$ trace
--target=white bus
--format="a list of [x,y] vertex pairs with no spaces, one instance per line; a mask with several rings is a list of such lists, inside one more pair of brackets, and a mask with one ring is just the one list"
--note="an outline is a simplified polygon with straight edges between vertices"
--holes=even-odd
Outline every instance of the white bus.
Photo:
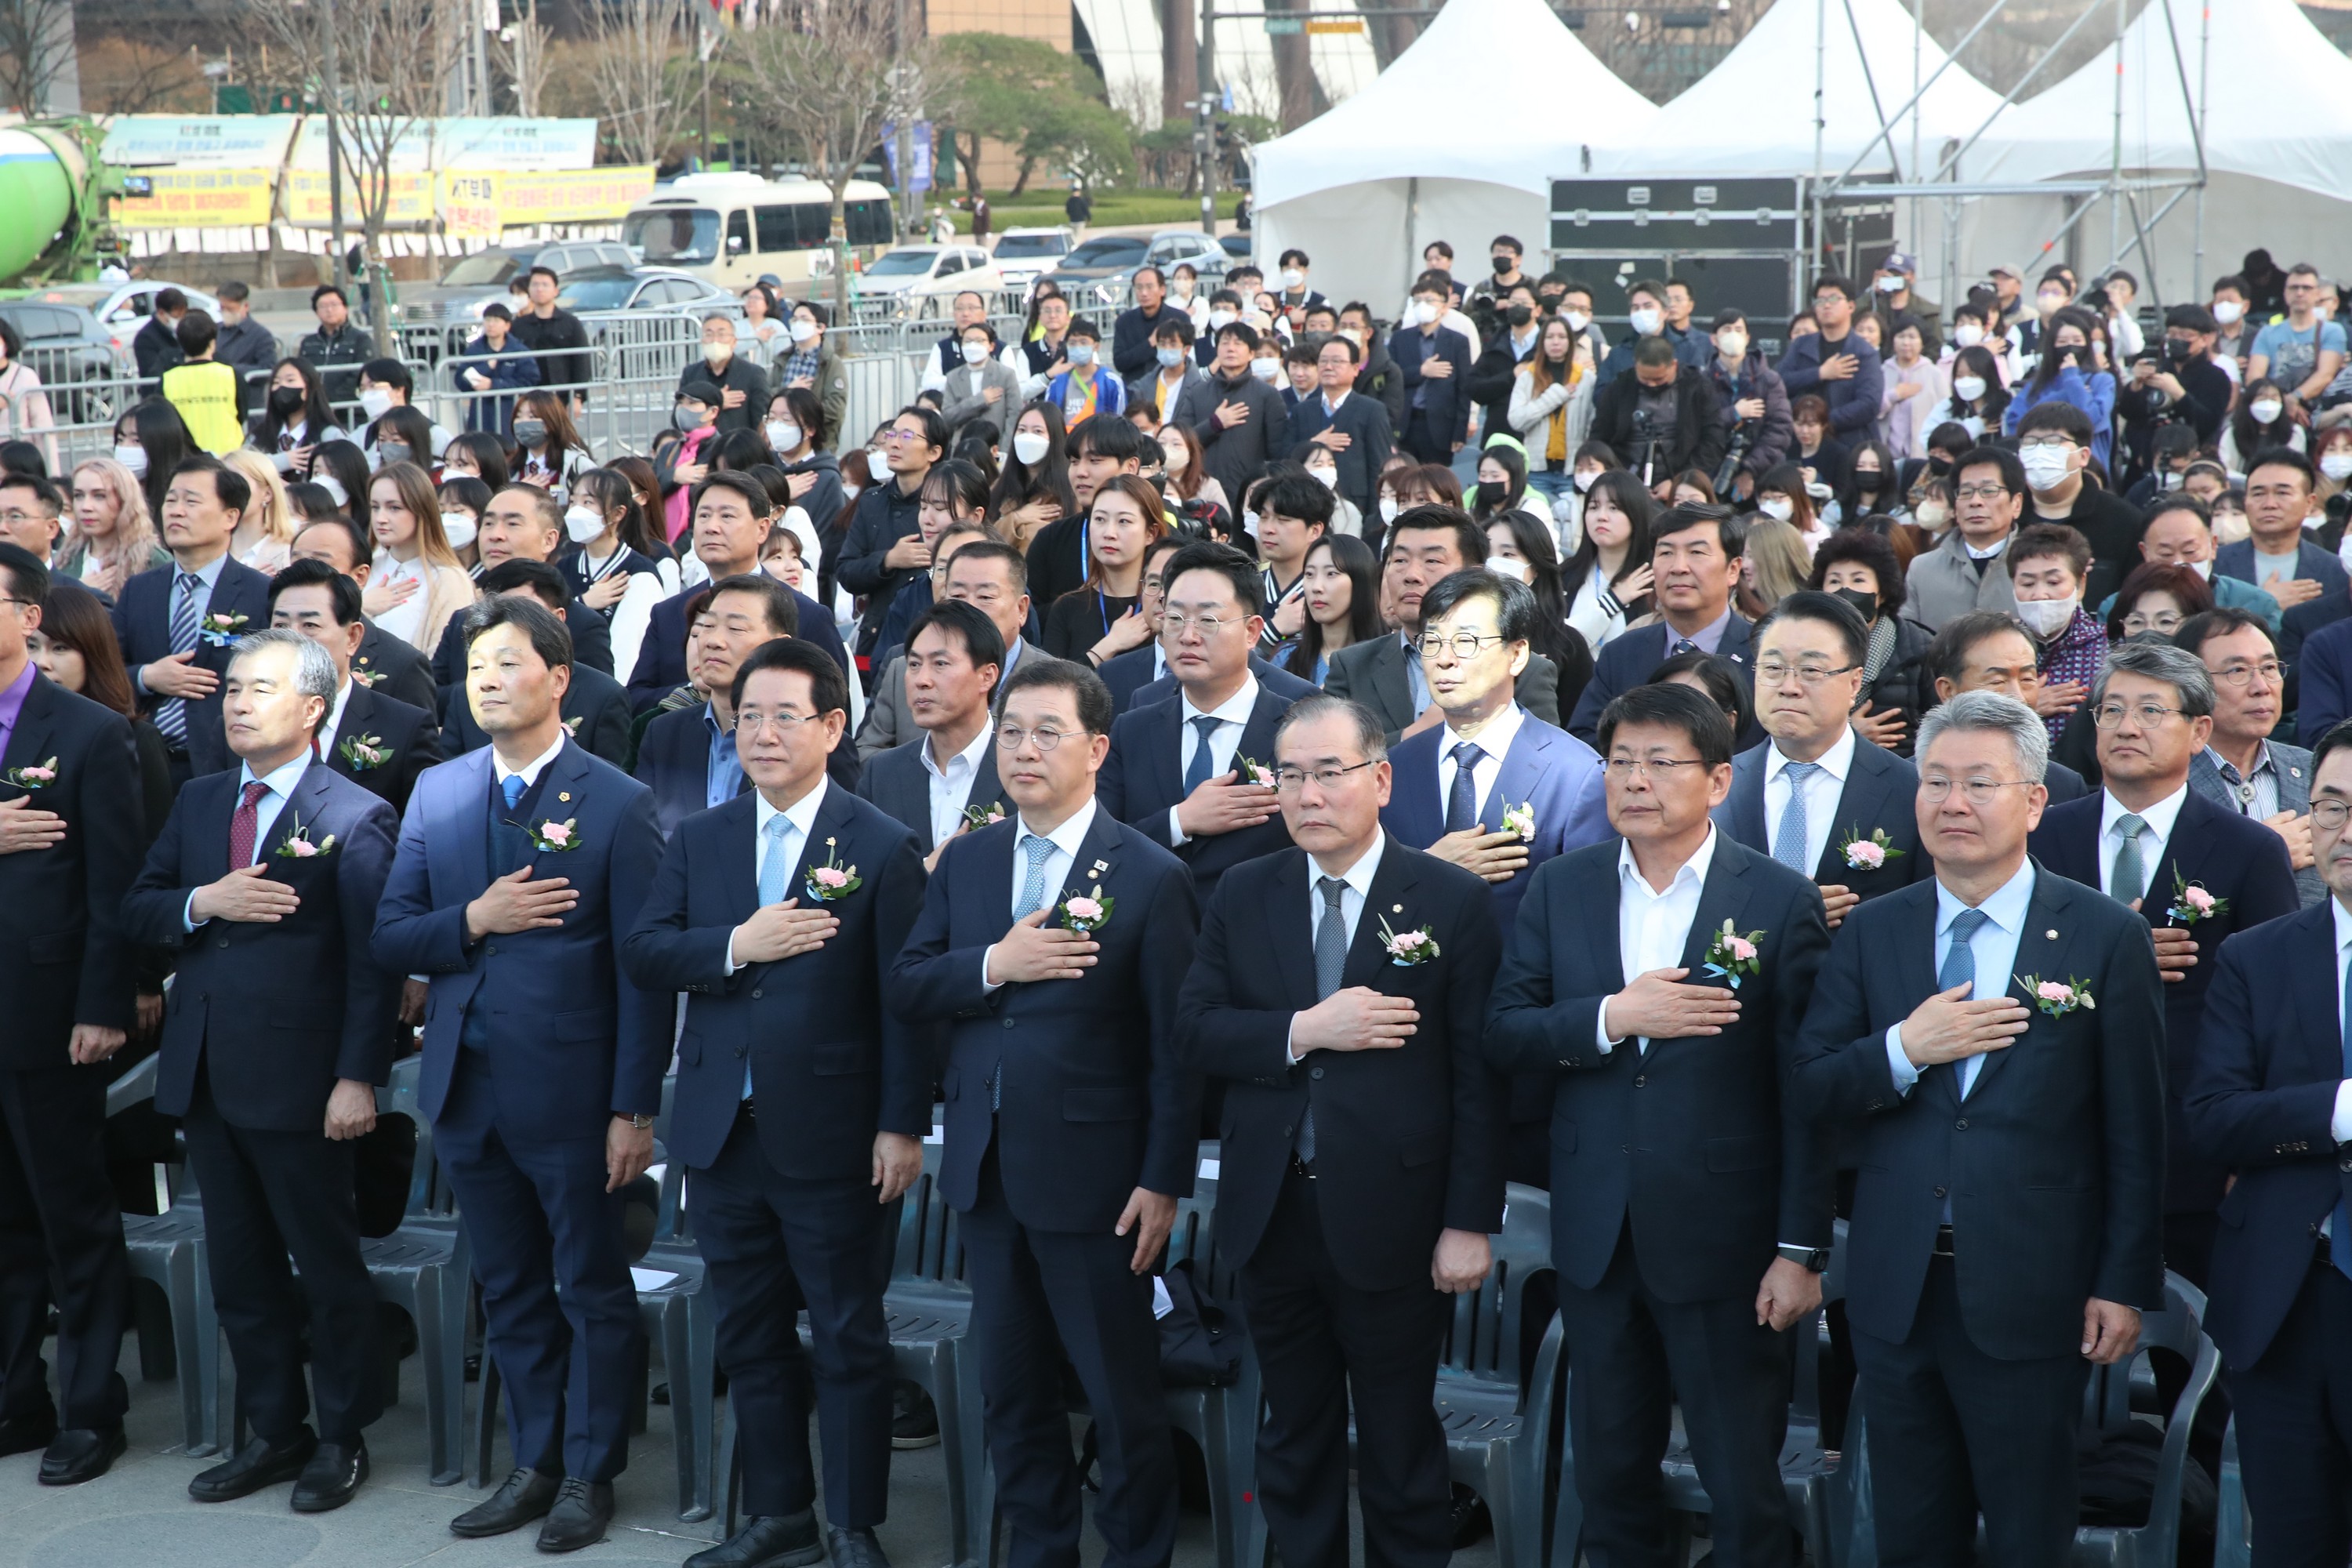
[[[766,274],[791,287],[830,275],[830,194],[824,184],[806,178],[772,182],[745,172],[690,174],[656,187],[655,194],[624,219],[623,240],[639,253],[643,264],[688,270],[738,293]],[[895,242],[891,193],[874,182],[852,181],[845,190],[845,232],[853,260],[866,264]]]

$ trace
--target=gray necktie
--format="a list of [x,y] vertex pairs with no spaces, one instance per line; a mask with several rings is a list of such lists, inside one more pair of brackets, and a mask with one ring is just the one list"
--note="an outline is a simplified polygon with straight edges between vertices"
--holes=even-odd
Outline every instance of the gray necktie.
[[[1037,910],[1045,902],[1045,867],[1056,847],[1051,838],[1041,835],[1031,835],[1022,840],[1021,847],[1028,861],[1014,918],[1016,921]],[[1001,1109],[1002,1087],[1002,1056],[990,1078],[989,1087],[992,1113]]]
[[1812,867],[1807,852],[1809,827],[1803,787],[1811,775],[1822,771],[1819,763],[1789,762],[1782,770],[1790,792],[1773,838],[1773,858],[1811,878]]
[[[1341,985],[1349,944],[1342,900],[1347,885],[1343,879],[1324,877],[1318,879],[1317,888],[1325,906],[1315,933],[1315,962],[1318,1001],[1331,996]],[[1311,1102],[1302,1115],[1296,1147],[1300,1162],[1311,1164],[1315,1157],[1316,1144]]]
[[2114,858],[2110,881],[2110,894],[2116,900],[2128,904],[2142,898],[2146,890],[2146,874],[2137,841],[2139,836],[2147,827],[2144,818],[2136,814],[2126,814],[2116,820],[2123,840]]

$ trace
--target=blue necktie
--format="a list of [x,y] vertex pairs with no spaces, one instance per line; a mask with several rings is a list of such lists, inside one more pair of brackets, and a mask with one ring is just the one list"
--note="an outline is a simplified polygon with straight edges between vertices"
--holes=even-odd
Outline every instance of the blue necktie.
[[[1037,910],[1046,900],[1045,875],[1046,866],[1055,848],[1055,841],[1044,836],[1031,835],[1022,840],[1021,847],[1028,862],[1014,913],[1016,921]],[[989,1084],[992,1113],[1001,1109],[1002,1087],[1002,1057],[991,1077]],[[1205,755],[1205,742],[1201,749]]]
[[[1951,929],[1949,947],[1938,973],[1937,984],[1939,991],[1948,991],[1964,984],[1974,985],[1976,968],[1971,945],[1974,935],[1990,922],[1990,917],[1977,910],[1966,910],[1955,917]],[[1981,1058],[1966,1058],[1954,1064],[1963,1097],[1970,1080],[1967,1068],[1969,1060]]]
[[1810,879],[1813,868],[1807,853],[1809,827],[1803,786],[1812,774],[1822,771],[1818,763],[1790,762],[1784,766],[1783,774],[1790,793],[1776,831],[1772,847],[1772,858]]
[[[169,622],[170,647],[173,654],[186,653],[196,647],[200,624],[195,597],[203,589],[203,580],[194,574],[181,573],[175,580],[175,596]],[[167,699],[158,703],[152,716],[156,728],[175,749],[184,749],[187,742],[187,724],[184,699]]]
[[1444,829],[1449,834],[1471,829],[1478,825],[1475,768],[1486,755],[1476,744],[1465,742],[1454,746],[1449,754],[1455,766],[1455,772],[1450,788]]
[[[787,897],[791,877],[797,859],[792,842],[797,832],[791,820],[780,813],[770,818],[763,831],[766,841],[765,855],[760,865],[758,898],[761,907],[780,903]],[[751,1061],[747,1054],[741,1098],[747,1100],[752,1098]]]
[[[1333,994],[1340,987],[1347,955],[1348,941],[1342,900],[1347,885],[1343,879],[1324,877],[1318,879],[1317,888],[1326,906],[1315,931],[1315,963],[1318,1001]],[[1311,1164],[1315,1157],[1316,1142],[1311,1100],[1300,1121],[1296,1148],[1300,1162]]]
[[[2336,1270],[2352,1279],[2352,1204],[2340,1198],[2332,1214],[2331,1231],[2331,1258]],[[2346,1078],[2352,1078],[2352,1007],[2347,1007],[2343,1022],[2340,1045]],[[2347,1000],[2352,1000],[2352,963],[2347,963]]]
[[500,783],[507,810],[511,813],[516,809],[527,788],[526,782],[520,774],[513,773],[506,776]]
[[1182,789],[1186,796],[1214,775],[1212,740],[1223,721],[1213,715],[1202,715],[1188,721],[1196,729],[1198,739],[1193,756],[1183,775]]

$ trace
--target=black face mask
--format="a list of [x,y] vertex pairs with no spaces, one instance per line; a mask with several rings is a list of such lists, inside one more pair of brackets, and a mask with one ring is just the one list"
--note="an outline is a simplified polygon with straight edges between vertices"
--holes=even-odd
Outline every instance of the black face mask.
[[1495,256],[1491,258],[1494,271],[1498,276],[1507,275],[1515,269],[1517,263],[1517,258],[1506,254]]
[[1878,595],[1874,593],[1848,588],[1834,590],[1834,596],[1853,606],[1867,624],[1875,620],[1878,611]]
[[1539,296],[1542,308],[1549,312],[1558,313],[1561,309],[1564,299],[1564,293],[1551,293]]
[[1507,312],[1507,321],[1514,328],[1524,328],[1534,318],[1531,307],[1522,304],[1511,306]]
[[1853,476],[1856,490],[1864,494],[1874,494],[1880,489],[1884,477],[1882,472],[1857,470]]
[[305,408],[307,398],[306,389],[299,387],[279,387],[271,389],[269,396],[269,407],[282,421],[290,419]]
[[1478,505],[1491,509],[1501,507],[1509,496],[1509,485],[1486,482],[1482,481],[1475,486],[1475,499]]
[[1948,458],[1931,456],[1927,460],[1927,468],[1930,474],[1939,477],[1948,476],[1951,467],[1951,460]]

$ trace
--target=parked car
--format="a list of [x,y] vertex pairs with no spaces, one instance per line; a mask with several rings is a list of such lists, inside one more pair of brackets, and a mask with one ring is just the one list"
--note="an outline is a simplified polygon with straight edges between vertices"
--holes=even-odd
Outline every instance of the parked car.
[[1100,236],[1087,239],[1063,258],[1055,268],[1045,275],[1082,307],[1123,308],[1130,301],[1133,273],[1147,264],[1165,272],[1180,263],[1192,264],[1202,289],[1212,289],[1223,281],[1228,264],[1228,255],[1214,238],[1198,230],[1166,230],[1147,237],[1131,235]]
[[727,291],[692,273],[664,268],[619,268],[601,266],[565,275],[557,299],[558,305],[584,318],[623,311],[656,311],[698,317],[708,310],[741,316],[740,301]]
[[954,294],[968,289],[992,294],[1003,289],[1006,282],[987,250],[971,244],[933,245],[898,246],[868,263],[857,276],[857,291],[863,300],[887,300],[892,307],[889,313],[908,318],[943,316]]
[[1008,228],[999,237],[992,253],[994,263],[1009,287],[1028,288],[1038,278],[1057,265],[1075,245],[1073,231],[1064,226]]
[[636,264],[629,247],[615,241],[580,241],[488,247],[455,261],[436,284],[411,287],[401,291],[401,320],[410,324],[478,321],[485,304],[509,301],[509,281],[538,266],[549,267],[562,279],[591,267],[629,270]]
[[152,313],[154,298],[167,288],[179,288],[192,308],[205,310],[217,320],[219,312],[218,298],[201,289],[153,279],[117,284],[65,284],[41,289],[32,298],[45,304],[78,307],[87,311],[103,330],[110,345],[121,353],[121,363],[131,364],[131,342]]
[[1220,244],[1232,262],[1247,262],[1253,259],[1253,237],[1249,231],[1243,230],[1221,237]]
[[60,423],[94,425],[111,421],[120,411],[114,382],[129,374],[130,355],[88,306],[65,298],[66,289],[46,289],[28,297],[0,301],[0,317],[8,321],[24,344],[24,357],[49,392],[52,413]]

